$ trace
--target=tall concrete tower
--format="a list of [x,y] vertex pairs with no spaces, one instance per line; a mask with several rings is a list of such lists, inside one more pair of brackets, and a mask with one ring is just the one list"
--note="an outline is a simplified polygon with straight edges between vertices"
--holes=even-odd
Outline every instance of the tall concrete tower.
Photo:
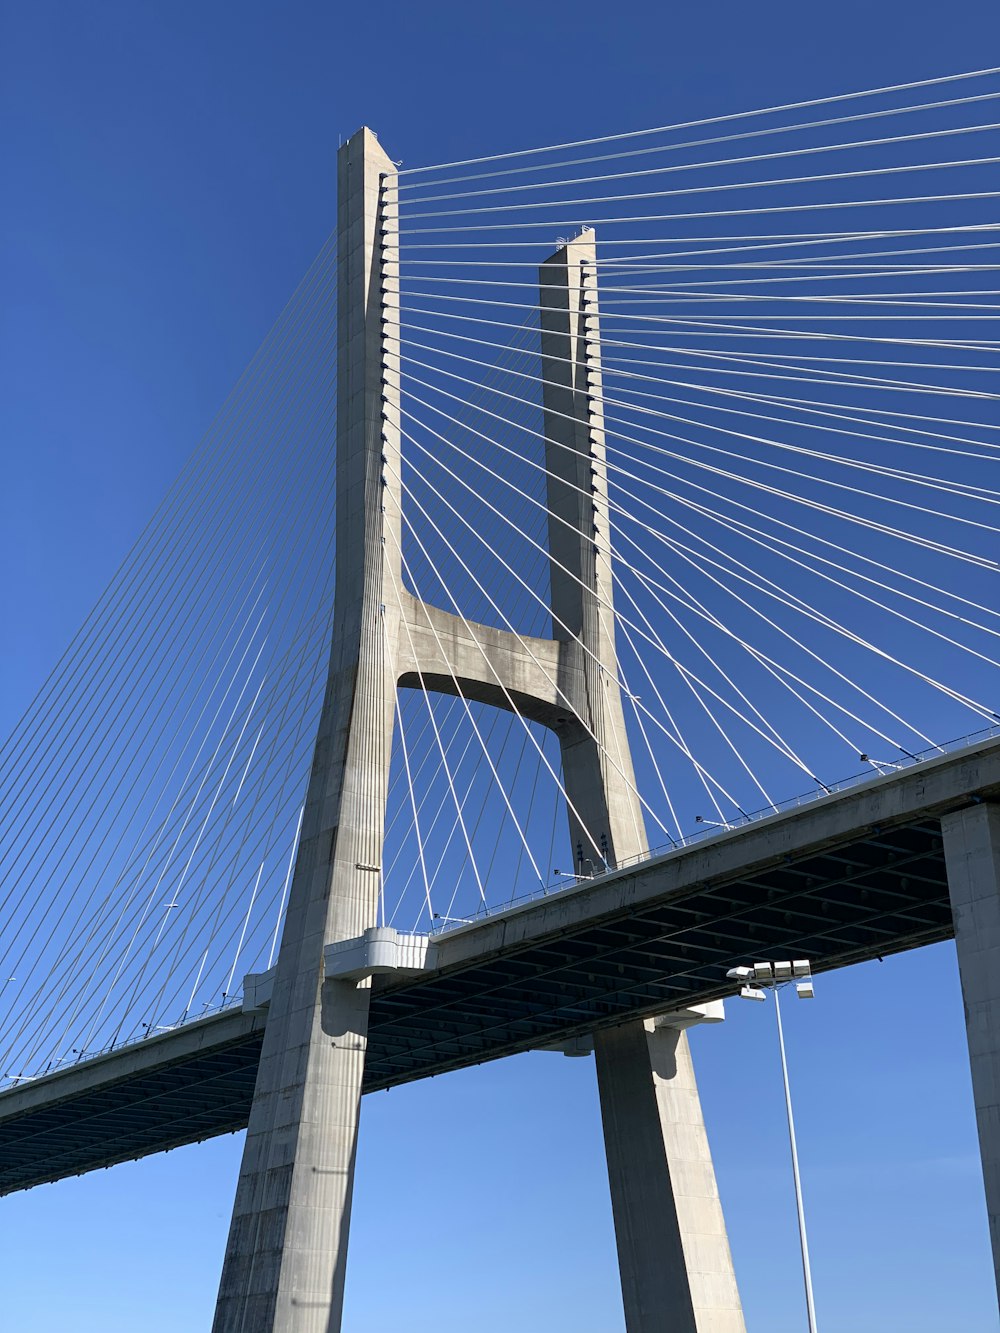
[[[337,545],[335,636],[293,879],[219,1294],[213,1333],[335,1333],[340,1328],[368,1019],[370,984],[325,976],[324,945],[357,937],[376,923],[396,689],[417,686],[523,712],[559,735],[572,842],[612,866],[647,849],[624,720],[615,654],[594,234],[584,231],[540,266],[542,382],[548,485],[553,637],[527,638],[481,625],[419,601],[402,588],[401,559],[397,198],[395,169],[370,130],[362,129],[340,149],[338,164],[338,300]],[[628,1333],[742,1333],[743,1322],[686,1040],[677,1029],[648,1021],[596,1033],[595,1044]]]

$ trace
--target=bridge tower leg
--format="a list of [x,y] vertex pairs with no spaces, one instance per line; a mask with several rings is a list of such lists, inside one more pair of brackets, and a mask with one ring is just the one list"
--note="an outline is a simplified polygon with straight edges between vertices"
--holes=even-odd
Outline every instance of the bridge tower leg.
[[[624,720],[616,660],[599,325],[595,233],[586,230],[557,250],[539,269],[540,308],[553,628],[563,660],[574,658],[583,684],[582,719],[559,727],[571,839],[580,872],[614,866],[648,850]],[[625,1313],[629,1333],[742,1333],[745,1327],[687,1040],[683,1032],[640,1020],[595,1032],[595,1051]]]
[[340,149],[338,161],[338,353],[336,631],[293,879],[217,1304],[213,1333],[326,1333],[340,1328],[370,987],[323,978],[323,945],[354,936],[375,925],[396,692],[399,615],[384,588],[398,571],[400,513],[399,490],[398,345],[395,320],[384,322],[384,294],[397,276],[395,253],[383,244],[386,225],[395,223],[395,169],[370,130],[362,129]]
[[973,1088],[997,1289],[1000,1295],[1000,806],[983,802],[944,816],[941,821],[967,1030]]

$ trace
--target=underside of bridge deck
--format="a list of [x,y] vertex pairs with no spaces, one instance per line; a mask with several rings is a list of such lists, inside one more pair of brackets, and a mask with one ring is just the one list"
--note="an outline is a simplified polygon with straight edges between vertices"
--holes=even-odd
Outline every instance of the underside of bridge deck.
[[510,954],[499,955],[466,970],[380,991],[373,1001],[373,1021],[367,1068],[367,1087],[372,1090],[547,1044],[646,1015],[733,993],[724,973],[749,957],[810,957],[817,969],[837,967],[947,938],[952,928],[939,824],[927,821],[719,884],[703,884],[686,894],[588,926]]
[[[939,815],[1000,793],[1000,741],[990,741],[581,884],[441,936],[436,967],[410,979],[374,978],[365,1089],[372,1091],[554,1043],[626,1020],[730,994],[726,969],[753,958],[808,957],[820,971],[947,939],[953,932]],[[265,1017],[232,1009],[0,1093],[0,1192],[5,1193],[242,1128],[247,1123]]]

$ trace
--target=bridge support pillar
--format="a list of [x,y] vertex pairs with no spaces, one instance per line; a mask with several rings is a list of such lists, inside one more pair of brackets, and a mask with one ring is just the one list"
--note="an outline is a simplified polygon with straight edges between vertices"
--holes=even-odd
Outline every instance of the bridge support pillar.
[[[594,232],[585,230],[557,250],[539,269],[541,346],[549,519],[552,630],[566,660],[575,660],[583,686],[575,720],[558,725],[571,837],[578,873],[613,868],[649,850],[623,713],[616,648],[598,303],[598,270]],[[625,1311],[628,1333],[744,1333],[744,1322],[687,1041],[683,1032],[639,1021],[593,1034]]]
[[595,1034],[595,1050],[626,1322],[629,1333],[744,1333],[745,1328],[710,1151],[685,1031],[648,1022],[633,1022]]
[[386,587],[399,582],[399,398],[397,321],[385,318],[385,294],[398,273],[385,231],[395,220],[394,168],[370,130],[361,130],[342,146],[338,160],[338,348],[336,632],[306,800],[301,839],[289,898],[212,1333],[335,1333],[340,1329],[368,1019],[370,984],[324,976],[324,945],[359,936],[376,923],[398,667],[399,612]]
[[984,1182],[997,1286],[1000,1294],[1000,805],[982,803],[944,816],[941,821],[964,1006]]

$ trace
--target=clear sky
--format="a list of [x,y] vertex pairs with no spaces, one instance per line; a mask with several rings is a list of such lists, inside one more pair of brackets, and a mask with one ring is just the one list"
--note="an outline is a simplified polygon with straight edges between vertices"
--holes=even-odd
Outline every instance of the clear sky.
[[[4,181],[0,420],[5,479],[0,498],[0,617],[4,643],[0,730],[12,727],[206,426],[333,224],[336,142],[365,122],[409,166],[968,70],[995,59],[1000,18],[988,0],[865,3],[674,6],[400,3],[353,7],[315,3],[50,4],[36,0],[0,9],[0,146]],[[370,1098],[365,1105],[349,1274],[348,1329],[616,1332],[622,1321],[592,1062],[536,1053]],[[821,979],[814,1004],[788,1004],[787,1026],[821,1328],[859,1333],[995,1333],[997,1321],[954,949],[945,945]],[[237,1135],[2,1201],[0,1328],[105,1333],[208,1329],[242,1142]],[[805,1326],[772,1014],[762,1006],[730,1004],[727,1024],[694,1035],[696,1064],[750,1330],[790,1333]]]

